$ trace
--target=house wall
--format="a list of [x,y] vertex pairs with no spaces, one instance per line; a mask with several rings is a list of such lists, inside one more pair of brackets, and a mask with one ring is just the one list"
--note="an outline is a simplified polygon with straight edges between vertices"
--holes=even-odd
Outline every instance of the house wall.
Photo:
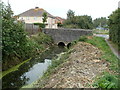
[[48,17],[46,24],[49,24],[45,27],[48,28],[57,28],[57,26],[56,19]]
[[[43,22],[42,18],[44,17],[19,17],[18,20],[24,20],[26,24],[27,23],[31,24],[34,23],[43,23]],[[57,25],[54,18],[52,18],[48,17],[47,20],[46,25],[47,23],[46,28],[57,28]]]

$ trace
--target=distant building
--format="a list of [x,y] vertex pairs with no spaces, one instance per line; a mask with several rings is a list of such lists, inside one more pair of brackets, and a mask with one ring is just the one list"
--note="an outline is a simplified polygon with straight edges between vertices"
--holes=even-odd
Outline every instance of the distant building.
[[64,19],[60,17],[56,17],[56,23],[60,23],[63,24],[63,23],[65,19]]
[[24,12],[14,17],[18,18],[17,19],[17,20],[24,21],[24,22],[29,24],[38,23],[43,23],[43,19],[42,21],[43,15],[42,17],[43,13],[47,13],[48,19],[47,17],[47,22],[44,24],[46,24],[46,28],[57,28],[56,17],[55,17],[52,15],[48,13],[48,12],[41,8],[37,7],[33,8],[35,9],[31,9]]

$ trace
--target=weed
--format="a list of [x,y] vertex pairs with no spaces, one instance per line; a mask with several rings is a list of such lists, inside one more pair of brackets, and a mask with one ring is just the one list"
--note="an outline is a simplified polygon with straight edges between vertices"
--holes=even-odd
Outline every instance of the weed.
[[104,75],[97,80],[93,85],[94,87],[99,88],[107,88],[105,89],[117,88],[118,86],[118,80],[115,75],[111,75],[110,73],[104,73]]

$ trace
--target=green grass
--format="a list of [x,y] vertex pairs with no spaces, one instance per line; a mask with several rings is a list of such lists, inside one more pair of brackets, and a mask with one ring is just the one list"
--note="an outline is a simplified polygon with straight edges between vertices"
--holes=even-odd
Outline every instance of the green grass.
[[94,32],[92,33],[97,34],[109,34],[109,30],[100,30],[96,29],[92,31]]
[[17,65],[5,71],[1,72],[0,73],[0,79],[6,75],[14,71],[18,70],[19,67],[30,60],[32,60],[30,59],[32,58],[28,59]]
[[113,89],[118,88],[118,76],[114,75],[109,74],[111,73],[105,72],[104,71],[103,76],[99,77],[95,83],[92,85],[97,88],[103,88],[110,89],[113,88],[111,89],[115,88]]
[[113,41],[108,40],[108,41],[115,50],[119,50],[120,52],[120,50],[117,44],[112,42]]

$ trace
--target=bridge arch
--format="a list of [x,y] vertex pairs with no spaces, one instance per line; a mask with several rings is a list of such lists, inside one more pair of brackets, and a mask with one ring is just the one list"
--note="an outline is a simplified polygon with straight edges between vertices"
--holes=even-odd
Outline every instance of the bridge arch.
[[63,42],[59,42],[58,45],[60,47],[64,47],[65,45],[65,43]]
[[72,43],[68,43],[67,46],[67,48],[70,48],[71,44]]

